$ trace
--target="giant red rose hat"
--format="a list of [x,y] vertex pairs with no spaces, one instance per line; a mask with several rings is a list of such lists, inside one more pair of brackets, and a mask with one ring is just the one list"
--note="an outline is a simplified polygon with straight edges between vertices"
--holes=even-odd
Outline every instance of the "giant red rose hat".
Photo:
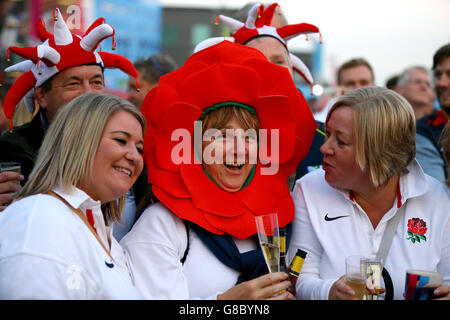
[[34,108],[34,88],[40,86],[47,80],[56,74],[68,68],[89,64],[99,64],[103,68],[118,68],[133,77],[137,78],[138,74],[131,61],[119,55],[106,52],[97,52],[96,48],[105,38],[113,37],[113,46],[115,46],[114,36],[115,30],[101,18],[97,19],[88,29],[83,36],[74,35],[70,31],[63,19],[59,9],[55,9],[53,13],[54,17],[54,34],[49,33],[45,28],[42,18],[37,22],[37,34],[43,43],[35,47],[10,47],[7,52],[8,56],[10,51],[19,55],[27,60],[21,62],[6,68],[4,72],[24,72],[22,76],[17,79],[6,95],[4,103],[4,112],[7,118],[12,119],[16,105],[23,98],[28,110],[33,114]]
[[[295,37],[303,34],[307,35],[311,33],[319,33],[321,43],[322,39],[319,28],[311,24],[303,23],[288,25],[277,28],[271,26],[271,22],[276,9],[279,5],[275,2],[265,9],[263,4],[256,3],[249,11],[247,19],[245,23],[223,15],[219,15],[216,20],[216,25],[220,20],[227,26],[231,33],[231,37],[217,37],[206,39],[195,46],[194,53],[222,41],[226,40],[244,45],[252,39],[263,36],[269,36],[274,38],[281,42],[287,49],[287,41]],[[302,60],[290,53],[289,56],[293,68],[311,87],[313,84],[313,78],[309,70]]]
[[[308,151],[316,129],[316,123],[304,98],[295,86],[288,69],[270,63],[259,50],[224,41],[192,55],[182,67],[160,78],[159,85],[146,96],[143,104],[142,111],[148,122],[145,138],[144,157],[154,195],[177,216],[190,221],[215,234],[230,234],[240,239],[244,239],[256,233],[254,216],[277,212],[281,228],[294,219],[294,205],[287,184],[287,179],[295,170]],[[199,121],[206,109],[219,104],[249,106],[254,110],[260,122],[261,129],[279,129],[279,159],[277,164],[269,157],[259,158],[253,178],[242,190],[233,193],[222,190],[204,173],[202,165],[194,156],[194,141],[195,121]],[[191,151],[181,162],[173,159],[173,153],[181,143],[188,145]],[[276,164],[280,167],[277,173],[272,175],[262,174],[264,169]],[[270,132],[267,147],[260,144],[260,148],[268,148],[261,154],[272,155]],[[183,139],[172,138],[177,131],[187,133]]]

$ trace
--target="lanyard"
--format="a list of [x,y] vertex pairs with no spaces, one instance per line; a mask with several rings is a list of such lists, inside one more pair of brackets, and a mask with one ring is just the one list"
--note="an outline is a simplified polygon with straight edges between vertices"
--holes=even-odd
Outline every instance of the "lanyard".
[[392,242],[398,226],[399,222],[404,215],[406,208],[406,201],[397,211],[395,214],[387,224],[386,228],[383,234],[383,237],[378,250],[376,257],[382,261],[383,265],[385,264],[388,253],[391,247]]
[[88,221],[86,217],[80,209],[76,209],[69,204],[66,200],[54,192],[49,190],[48,194],[60,200],[68,206],[85,224],[95,237],[100,244],[111,259],[113,262],[114,260],[111,255],[109,250],[105,247],[103,243],[100,239],[97,233]]

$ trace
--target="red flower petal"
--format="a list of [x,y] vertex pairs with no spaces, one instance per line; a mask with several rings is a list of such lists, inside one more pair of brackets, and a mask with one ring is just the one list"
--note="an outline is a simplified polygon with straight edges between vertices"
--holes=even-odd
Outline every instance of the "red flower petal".
[[[216,226],[220,226],[220,229],[240,239],[245,239],[255,234],[256,234],[256,226],[254,216],[251,211],[246,210],[243,214],[236,217],[230,218],[209,214],[205,216],[206,220],[212,225]],[[264,213],[277,213],[278,215],[279,227],[284,227],[285,226],[294,219],[294,205],[291,197],[281,200],[272,210],[268,210]]]
[[[186,102],[193,104],[203,109],[222,102],[235,101],[246,104],[258,96],[261,80],[257,73],[253,70],[247,67],[232,65],[227,65],[226,62],[216,62],[207,68],[186,78],[180,89],[180,94]],[[208,79],[208,83],[214,83],[214,88],[206,89],[204,79]]]
[[151,90],[144,100],[141,111],[146,116],[147,120],[154,124],[159,124],[159,122],[161,115],[167,107],[179,102],[185,101],[180,95],[179,88],[189,75],[198,71],[198,70],[207,66],[204,62],[198,61],[192,64],[176,70],[165,75],[160,78],[158,86]]
[[[287,97],[283,96],[266,96],[254,100],[251,104],[254,108],[260,121],[261,127],[267,130],[264,130],[267,141],[266,143],[260,140],[260,147],[259,154],[261,155],[260,160],[265,164],[275,159],[273,154],[268,154],[268,149],[271,150],[272,142],[272,136],[274,133],[277,139],[275,144],[278,149],[278,154],[275,156],[279,159],[277,163],[281,163],[285,162],[291,158],[294,151],[296,124],[293,119],[293,115],[290,111],[290,103]],[[271,153],[275,152],[273,149]]]
[[153,186],[153,191],[156,197],[163,203],[167,206],[167,208],[181,218],[195,223],[207,230],[213,233],[221,235],[225,233],[222,230],[218,229],[208,222],[205,217],[208,213],[200,210],[194,207],[191,199],[178,199],[165,192],[157,187]]
[[153,135],[153,140],[157,151],[156,156],[157,166],[168,171],[179,172],[181,161],[191,163],[194,161],[193,139],[194,139],[194,126],[196,121],[200,118],[202,111],[196,107],[185,103],[177,103],[167,108],[161,115],[159,124]]
[[271,213],[279,204],[283,199],[288,198],[292,200],[289,190],[286,186],[286,182],[289,175],[281,171],[274,175],[261,175],[261,169],[269,169],[258,164],[253,178],[249,184],[242,190],[236,193],[237,197],[244,203],[246,207],[256,215],[259,215]]
[[149,178],[153,186],[156,186],[163,190],[167,193],[176,198],[192,198],[184,183],[179,173],[175,173],[163,170],[151,165],[147,166]]
[[427,228],[421,228],[418,230],[418,234],[420,235],[424,235],[427,231]]
[[415,234],[417,234],[419,229],[416,227],[410,227],[409,230],[410,231]]

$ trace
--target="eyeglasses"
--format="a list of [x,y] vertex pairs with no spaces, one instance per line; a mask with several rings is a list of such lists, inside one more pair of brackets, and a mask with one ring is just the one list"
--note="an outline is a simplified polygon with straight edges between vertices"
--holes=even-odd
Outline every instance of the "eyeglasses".
[[430,81],[425,80],[421,79],[411,79],[413,80],[409,80],[406,82],[411,83],[415,85],[423,85],[427,87],[430,87],[431,89],[431,85]]

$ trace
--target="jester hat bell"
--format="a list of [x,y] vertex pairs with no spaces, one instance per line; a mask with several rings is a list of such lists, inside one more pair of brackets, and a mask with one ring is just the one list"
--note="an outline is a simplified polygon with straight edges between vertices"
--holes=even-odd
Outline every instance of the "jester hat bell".
[[[245,23],[223,15],[219,15],[216,20],[216,26],[221,20],[231,32],[231,37],[216,37],[207,39],[201,42],[195,47],[194,52],[196,52],[215,44],[221,41],[226,40],[244,45],[252,39],[263,36],[269,36],[278,40],[287,48],[287,41],[302,34],[319,33],[321,43],[322,37],[318,28],[312,24],[302,23],[284,26],[277,28],[270,26],[276,9],[279,5],[275,2],[264,10],[264,5],[257,3],[249,10],[247,19]],[[289,54],[292,66],[295,71],[300,74],[305,81],[311,86],[313,85],[313,78],[309,70],[301,60],[293,54]]]
[[27,108],[31,114],[34,110],[34,89],[40,86],[47,80],[56,74],[68,68],[89,64],[97,64],[104,68],[118,68],[131,76],[136,78],[138,74],[131,61],[119,55],[106,52],[97,52],[95,48],[106,38],[113,36],[113,50],[115,45],[114,36],[115,30],[101,18],[96,20],[81,37],[71,33],[63,18],[59,9],[55,9],[53,13],[54,19],[54,34],[49,33],[45,28],[42,18],[37,23],[37,35],[43,43],[35,47],[10,47],[7,51],[8,58],[10,51],[28,60],[26,60],[6,68],[3,72],[20,72],[25,73],[17,79],[6,95],[4,103],[4,112],[7,118],[12,119],[16,106],[23,97]]

